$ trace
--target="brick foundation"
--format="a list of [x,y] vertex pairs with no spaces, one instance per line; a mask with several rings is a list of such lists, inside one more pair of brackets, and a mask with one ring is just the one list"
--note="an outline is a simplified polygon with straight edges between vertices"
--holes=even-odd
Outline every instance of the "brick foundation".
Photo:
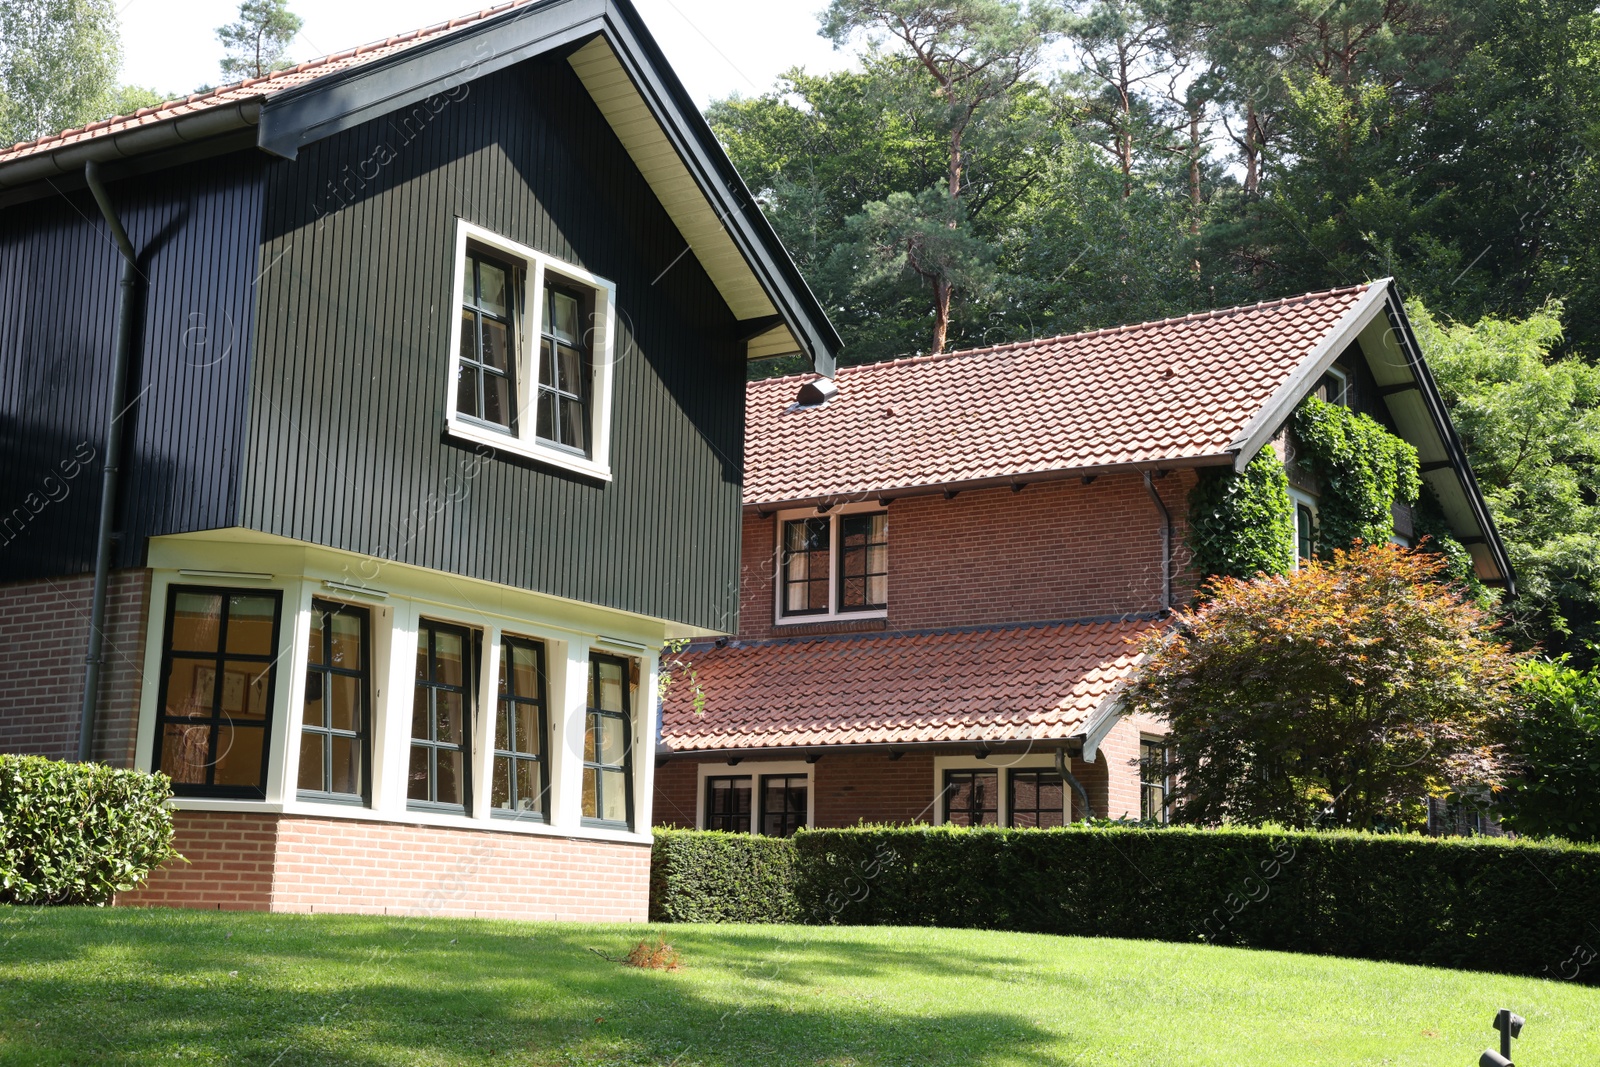
[[117,905],[292,912],[324,912],[643,923],[648,911],[649,846],[484,830],[460,830],[366,820],[261,814],[178,812],[175,847],[190,862],[172,861],[160,868],[141,891],[118,895]]
[[[59,759],[77,759],[85,655],[88,645],[93,579],[89,575],[0,584],[0,687],[7,695],[7,707],[0,719],[0,751],[36,754]],[[151,582],[149,570],[139,569],[113,573],[108,597],[100,698],[93,755],[115,767],[132,766],[144,659]]]

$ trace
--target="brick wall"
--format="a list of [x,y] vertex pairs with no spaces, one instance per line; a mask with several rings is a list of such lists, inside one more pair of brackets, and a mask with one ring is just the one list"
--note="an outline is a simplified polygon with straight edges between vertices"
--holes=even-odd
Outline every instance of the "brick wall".
[[[740,635],[749,638],[795,635],[820,629],[909,629],[1088,617],[1152,611],[1161,607],[1161,520],[1137,473],[1101,476],[1086,486],[1079,479],[1037,484],[1015,493],[1008,489],[960,493],[953,501],[937,495],[904,498],[890,503],[889,620],[799,627],[773,625],[776,518],[746,513],[743,531]],[[1180,602],[1188,597],[1186,536],[1187,494],[1196,479],[1193,471],[1176,471],[1154,482],[1174,521],[1175,595]]]
[[[74,760],[77,754],[85,654],[87,650],[93,579],[91,575],[0,584],[0,687],[7,695],[7,709],[0,717],[0,751],[29,753]],[[116,766],[132,766],[143,667],[150,588],[150,571],[139,569],[114,572],[110,588],[94,756]]]
[[698,780],[697,773],[698,763],[685,759],[669,760],[656,769],[654,780],[654,796],[652,810],[652,821],[655,826],[696,829]]
[[118,905],[281,911],[432,915],[605,922],[645,921],[648,907],[649,846],[505,832],[449,829],[377,821],[264,814],[178,812],[176,848],[191,862],[171,861],[156,872],[143,890],[118,896]]

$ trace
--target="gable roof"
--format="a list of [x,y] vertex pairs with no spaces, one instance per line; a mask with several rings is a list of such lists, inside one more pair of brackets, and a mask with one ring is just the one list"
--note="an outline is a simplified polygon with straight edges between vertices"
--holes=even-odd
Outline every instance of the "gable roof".
[[796,392],[814,374],[756,381],[747,385],[745,504],[767,511],[783,507],[1012,484],[1126,468],[1149,469],[1230,464],[1240,470],[1272,439],[1330,364],[1353,351],[1363,355],[1399,432],[1414,445],[1453,530],[1473,554],[1480,578],[1515,589],[1511,565],[1390,279],[1151,322],[1005,345],[842,368],[835,377],[838,395],[817,406],[800,406]]
[[292,160],[303,146],[374,118],[456,90],[465,83],[537,55],[562,51],[693,252],[734,314],[751,358],[803,352],[820,373],[832,373],[840,342],[833,327],[629,0],[516,0],[457,19],[300,64],[296,67],[0,150],[0,191],[80,172],[87,161],[107,162],[141,156],[226,136],[252,136],[258,149]]
[[1130,673],[1138,655],[1137,638],[1157,622],[1141,617],[1106,621],[1033,623],[1005,626],[811,637],[692,646],[687,653],[704,696],[704,712],[693,711],[693,685],[681,679],[669,688],[662,710],[661,743],[673,752],[854,745],[1062,740],[1082,734],[1087,719]]

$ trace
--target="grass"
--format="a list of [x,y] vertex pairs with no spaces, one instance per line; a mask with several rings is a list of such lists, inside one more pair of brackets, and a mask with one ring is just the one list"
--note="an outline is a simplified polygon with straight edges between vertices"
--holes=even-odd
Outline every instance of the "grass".
[[[1600,1062],[1600,990],[1552,981],[1214,947],[957,930],[724,926],[582,926],[461,920],[0,907],[0,1064],[149,1064],[157,1060],[223,1064],[455,1064],[862,1065],[1210,1064],[1214,1065],[1471,1065],[1494,1036],[1488,1026],[1497,1007],[1511,1007],[1529,1020],[1514,1058],[1526,1067]],[[643,970],[609,962],[590,949],[620,957],[647,934],[664,934],[682,957],[679,971]]]

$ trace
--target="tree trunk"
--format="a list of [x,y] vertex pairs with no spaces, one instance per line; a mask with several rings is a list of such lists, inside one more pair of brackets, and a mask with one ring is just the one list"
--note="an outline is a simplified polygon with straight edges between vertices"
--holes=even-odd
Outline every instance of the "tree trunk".
[[935,317],[930,355],[942,354],[946,341],[948,329],[951,298],[951,286],[948,280],[942,277],[936,277],[933,282],[935,301]]

